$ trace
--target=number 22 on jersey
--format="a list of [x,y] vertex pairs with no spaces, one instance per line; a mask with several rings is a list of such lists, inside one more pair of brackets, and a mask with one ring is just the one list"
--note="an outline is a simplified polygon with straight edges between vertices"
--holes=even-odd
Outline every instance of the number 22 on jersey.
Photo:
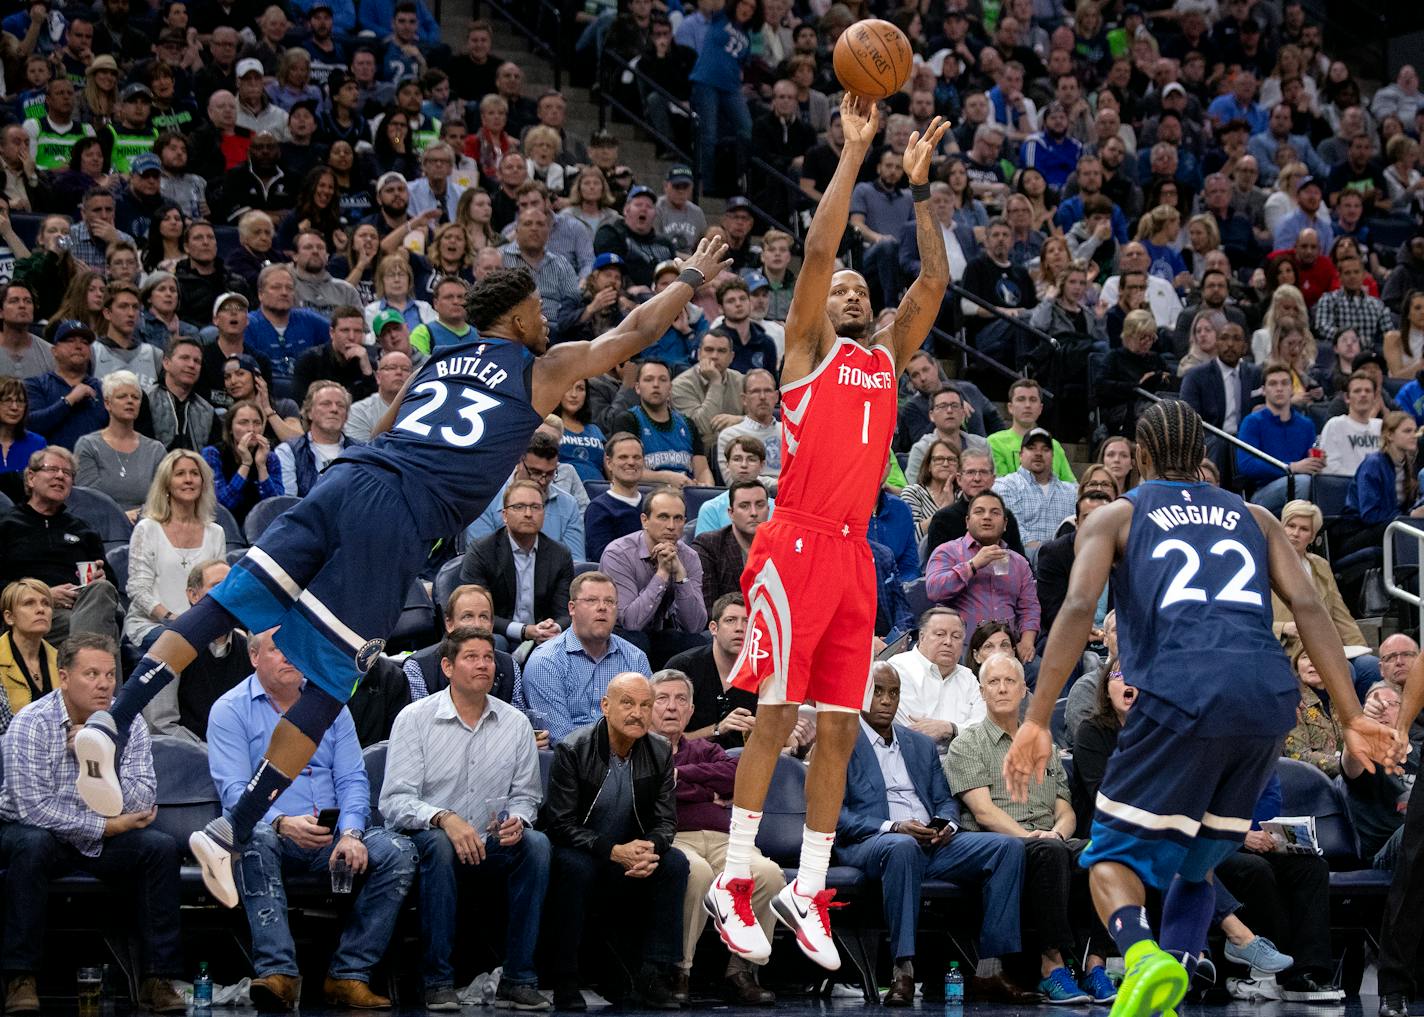
[[484,435],[485,425],[483,414],[500,406],[499,400],[487,394],[468,387],[460,388],[459,395],[465,404],[457,409],[458,427],[448,423],[437,428],[425,419],[439,413],[449,399],[450,389],[444,382],[432,380],[421,383],[411,390],[411,396],[429,393],[432,398],[394,426],[423,438],[429,438],[433,431],[448,444],[461,448],[468,448],[478,443]]
[[1191,585],[1201,568],[1202,561],[1197,549],[1183,539],[1171,538],[1157,543],[1150,554],[1153,560],[1162,560],[1173,554],[1180,554],[1184,561],[1172,578],[1160,602],[1159,609],[1186,602],[1206,603],[1210,600],[1262,607],[1263,599],[1259,593],[1247,588],[1255,576],[1257,567],[1246,546],[1237,540],[1229,538],[1219,540],[1209,548],[1208,553],[1219,558],[1238,557],[1242,565],[1221,590],[1211,598],[1205,589]]

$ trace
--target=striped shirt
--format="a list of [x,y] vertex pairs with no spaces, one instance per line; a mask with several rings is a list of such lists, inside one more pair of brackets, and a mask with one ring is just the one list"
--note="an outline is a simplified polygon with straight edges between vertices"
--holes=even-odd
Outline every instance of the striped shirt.
[[504,811],[532,826],[542,799],[540,767],[532,726],[519,710],[489,695],[485,710],[473,726],[466,724],[457,711],[448,688],[409,705],[397,715],[391,733],[379,806],[388,828],[397,832],[430,829],[432,819],[439,811],[450,810],[480,830],[484,828],[491,811]]
[[547,719],[547,728],[553,741],[560,741],[576,728],[595,722],[601,717],[600,702],[612,678],[626,671],[651,676],[649,661],[641,649],[612,633],[604,654],[596,660],[587,651],[571,627],[554,639],[548,640],[531,653],[524,668],[522,688],[524,700],[530,709],[542,713]]
[[[0,744],[4,763],[4,783],[0,798],[0,819],[45,829],[89,857],[98,857],[102,851],[106,821],[83,802],[76,789],[78,762],[66,739],[72,724],[59,689],[43,696],[17,713]],[[118,766],[124,813],[144,812],[156,805],[156,780],[147,725],[134,724]]]

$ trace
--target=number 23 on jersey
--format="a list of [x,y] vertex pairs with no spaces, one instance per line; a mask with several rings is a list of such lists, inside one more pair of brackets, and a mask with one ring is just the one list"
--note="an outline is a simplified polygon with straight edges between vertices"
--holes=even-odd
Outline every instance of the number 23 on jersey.
[[[458,396],[463,405],[454,406],[455,420],[450,423],[440,424],[441,419],[449,419],[450,411],[444,408],[450,397],[450,389],[445,382],[430,380],[415,386],[407,398],[429,393],[430,399],[396,424],[396,428],[410,432],[422,438],[429,438],[432,434],[450,445],[461,448],[468,448],[478,443],[484,435],[486,426],[482,415],[501,406],[499,400],[485,393],[469,387],[459,388]],[[436,418],[434,424],[426,420],[432,417]]]

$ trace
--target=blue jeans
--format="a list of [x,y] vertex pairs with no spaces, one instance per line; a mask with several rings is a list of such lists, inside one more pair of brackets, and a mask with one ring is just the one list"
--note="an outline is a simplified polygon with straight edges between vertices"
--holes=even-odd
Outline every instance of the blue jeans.
[[716,146],[721,137],[735,136],[745,142],[751,140],[752,122],[745,99],[740,91],[728,92],[706,85],[694,82],[691,91],[691,105],[700,121],[701,157],[704,186],[713,181],[716,175]]
[[881,881],[884,911],[894,960],[915,957],[921,884],[928,878],[980,886],[983,916],[980,935],[980,954],[984,957],[1000,957],[1020,950],[1020,901],[1025,861],[1024,842],[1018,838],[994,833],[960,832],[939,848],[923,847],[908,834],[882,833],[849,847],[836,849],[837,861],[860,869]]
[[450,960],[456,934],[458,892],[460,879],[486,879],[492,887],[506,886],[508,894],[508,930],[502,979],[513,985],[536,985],[534,954],[540,927],[540,916],[550,876],[550,844],[544,833],[526,829],[520,842],[512,846],[489,845],[485,861],[473,866],[460,863],[447,834],[441,830],[422,830],[411,835],[419,854],[421,922],[424,945],[424,980],[427,988],[453,986],[454,971]]
[[[1288,478],[1280,477],[1258,488],[1249,501],[1267,509],[1274,515],[1279,517],[1289,498],[1287,491]],[[1311,477],[1307,474],[1296,474],[1295,479],[1295,487],[1294,498],[1309,500],[1311,496]]]
[[869,247],[864,254],[865,273],[872,290],[873,304],[877,310],[894,305],[899,294],[900,284],[900,274],[898,256],[898,241],[892,237],[887,237]]
[[[288,906],[283,879],[284,873],[328,874],[333,844],[316,850],[303,849],[288,839],[279,837],[267,823],[258,823],[241,853],[240,889],[252,936],[254,973],[259,977],[276,974],[299,975],[294,943],[288,925]],[[353,907],[327,972],[331,978],[369,982],[370,972],[385,952],[417,866],[416,850],[407,838],[378,827],[366,831],[364,843],[368,853],[368,869],[356,879]]]

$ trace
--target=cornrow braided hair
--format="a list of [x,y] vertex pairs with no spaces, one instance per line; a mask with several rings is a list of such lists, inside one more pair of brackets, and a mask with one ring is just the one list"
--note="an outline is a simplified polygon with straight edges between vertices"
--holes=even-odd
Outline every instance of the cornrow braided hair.
[[1199,466],[1205,455],[1204,429],[1200,418],[1192,407],[1180,400],[1163,400],[1152,405],[1139,417],[1136,427],[1136,442],[1148,453],[1157,474],[1164,479],[1193,480],[1197,478]]

